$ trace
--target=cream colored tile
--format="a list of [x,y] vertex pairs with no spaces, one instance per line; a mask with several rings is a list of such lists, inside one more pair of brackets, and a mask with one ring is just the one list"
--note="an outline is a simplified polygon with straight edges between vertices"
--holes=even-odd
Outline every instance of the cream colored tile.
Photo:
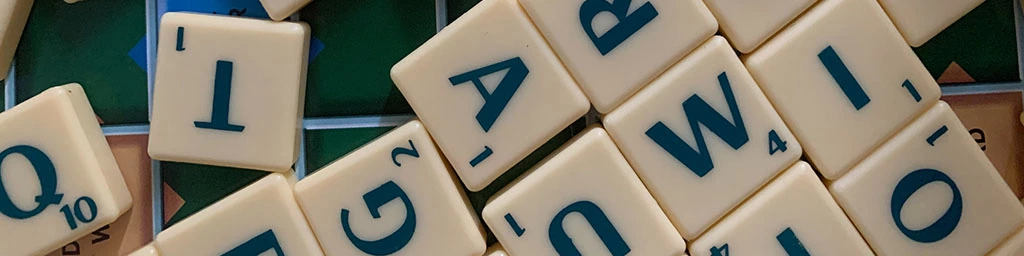
[[887,19],[883,11],[874,0],[822,1],[759,49],[746,57],[745,63],[753,76],[802,145],[811,163],[826,179],[837,179],[856,163],[912,119],[916,115],[935,103],[940,93],[938,86],[916,56]]
[[707,6],[718,20],[722,32],[737,50],[744,53],[749,53],[763,43],[772,35],[780,30],[818,0],[763,0],[759,1],[739,0],[704,0]]
[[975,8],[985,0],[878,0],[895,25],[909,44],[914,47],[920,46]]
[[821,182],[809,164],[801,161],[792,166],[728,216],[699,238],[690,244],[690,252],[694,255],[820,255],[874,255],[871,250]]
[[604,123],[609,133],[684,238],[695,238],[719,218],[800,157],[801,147],[744,67],[724,38],[716,35],[620,107],[605,117]]
[[315,237],[296,201],[290,183],[285,175],[275,173],[267,176],[215,203],[174,225],[158,234],[155,240],[160,255],[169,256],[218,255],[257,255],[271,251],[279,255],[323,255]]
[[491,201],[483,210],[483,218],[499,241],[510,255],[626,255],[677,255],[685,252],[685,242],[672,227],[669,221],[603,129],[599,127],[592,127],[579,135],[525,176]]
[[485,256],[508,256],[504,249],[500,244],[496,243],[487,249],[487,251],[482,255]]
[[149,152],[153,159],[273,171],[287,171],[296,160],[305,84],[306,63],[310,30],[306,23],[278,22],[236,17],[183,13],[167,13],[162,17],[159,37],[158,58],[154,89]]
[[424,124],[467,187],[473,191],[479,191],[531,152],[588,111],[588,101],[521,8],[516,0],[488,0],[477,5],[398,63],[391,69],[391,77]]
[[1024,220],[1024,209],[946,103],[940,101],[844,176],[830,185],[831,192],[874,250],[881,255],[980,255],[995,247],[1003,238],[1018,228]]
[[480,256],[486,248],[482,227],[466,201],[466,197],[420,122],[411,121],[330,164],[298,183],[295,188],[296,196],[326,254],[331,255],[453,255]]
[[1020,230],[1015,233],[1009,237],[1000,245],[995,249],[987,255],[992,256],[1013,256],[1024,255],[1024,230]]
[[576,80],[599,113],[608,113],[670,66],[715,33],[718,23],[700,0],[599,0],[577,1],[520,0],[521,4]]
[[109,147],[96,120],[85,93],[79,84],[70,84],[51,88],[32,98],[0,114],[0,156],[0,231],[0,252],[10,255],[40,255],[47,253],[114,221],[131,207],[132,199]]
[[154,245],[154,244],[151,243],[127,255],[130,256],[159,256],[159,254],[157,250]]
[[16,49],[19,42],[34,0],[7,0],[0,2],[0,80],[5,80]]
[[266,11],[273,20],[280,21],[286,19],[294,13],[312,1],[313,0],[260,0],[261,3]]

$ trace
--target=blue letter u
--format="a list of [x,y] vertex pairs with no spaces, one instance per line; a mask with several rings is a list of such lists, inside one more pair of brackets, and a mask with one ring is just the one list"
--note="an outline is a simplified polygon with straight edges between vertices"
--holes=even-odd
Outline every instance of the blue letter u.
[[622,256],[632,251],[602,210],[597,205],[590,201],[578,201],[567,206],[555,215],[549,227],[549,238],[557,253],[562,256],[581,256],[581,254],[563,228],[563,222],[567,215],[574,212],[580,213],[589,223],[611,254],[617,256]]

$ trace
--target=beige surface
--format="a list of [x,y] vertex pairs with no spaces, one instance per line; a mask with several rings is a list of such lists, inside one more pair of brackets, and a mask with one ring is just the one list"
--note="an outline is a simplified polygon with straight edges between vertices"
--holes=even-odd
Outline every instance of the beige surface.
[[[477,192],[589,110],[588,101],[522,10],[516,0],[487,0],[477,5],[398,63],[391,69],[391,77],[468,188]],[[518,71],[524,66],[529,72],[498,116],[489,131],[485,130],[476,117],[484,105],[484,97],[472,81],[453,85],[450,78],[499,63],[511,63],[518,57],[524,65],[508,65]],[[502,80],[513,79],[506,76],[512,68],[505,68],[480,78],[481,87],[491,94]],[[492,154],[474,166],[470,162],[484,151],[490,147]]]
[[[705,43],[620,107],[605,117],[604,123],[609,133],[684,238],[693,239],[777,174],[789,166],[801,156],[801,147],[744,67],[724,38],[717,36]],[[658,121],[669,128],[684,144],[669,143],[709,157],[712,167],[702,177],[646,134]],[[742,134],[747,138],[735,149],[722,137],[739,138],[722,129],[713,131],[707,128],[709,117],[688,116],[688,112],[696,112],[694,105],[684,111],[683,105],[687,100],[691,103],[699,98],[704,101],[733,126],[742,125]],[[700,152],[697,135],[706,142],[706,151]],[[701,158],[696,157],[686,163],[703,166],[695,163],[704,163]],[[736,103],[735,108],[730,106],[726,97],[727,92]],[[780,148],[783,142],[787,150],[771,152],[770,148]],[[779,141],[769,140],[771,131],[775,131]],[[691,127],[696,120],[704,123]],[[723,73],[726,79],[724,84],[720,79]],[[691,129],[701,129],[699,134]],[[734,110],[739,116],[732,115]]]
[[151,243],[152,244],[148,244],[141,248],[128,254],[128,256],[158,256],[159,254],[154,245]]
[[853,225],[808,164],[800,161],[781,174],[728,216],[695,241],[690,243],[690,252],[694,255],[711,255],[715,247],[728,246],[730,255],[783,255],[787,254],[777,237],[789,228],[803,248],[812,255],[874,255]]
[[[602,128],[593,125],[564,146],[520,180],[495,197],[483,210],[482,216],[498,240],[510,255],[572,255],[572,249],[566,252],[557,252],[552,244],[551,227],[561,227],[571,244],[565,244],[569,248],[575,248],[581,255],[608,255],[609,250],[596,233],[594,227],[613,227],[602,228],[604,236],[613,237],[615,233],[622,238],[609,240],[623,242],[628,246],[630,255],[678,255],[684,252],[686,243],[678,234],[652,197]],[[511,225],[507,218],[512,218],[517,225]]]
[[977,144],[982,148],[986,155],[1018,198],[1024,198],[1024,167],[1024,128],[1018,118],[1022,113],[1022,96],[1020,92],[1006,93],[956,96],[944,96],[943,100],[947,101],[969,132]]
[[[753,76],[802,145],[812,165],[827,179],[837,179],[851,167],[917,115],[936,101],[940,94],[938,86],[874,0],[822,1],[755,52],[746,57],[745,63]],[[818,57],[830,45],[871,101],[858,110]],[[922,98],[917,102],[902,84],[908,79]]]
[[988,254],[988,256],[1015,256],[1024,255],[1024,228],[1009,237],[999,246]]
[[260,0],[261,3],[266,11],[273,20],[278,21],[284,20],[297,11],[312,1],[313,0]]
[[[295,199],[288,176],[277,173],[269,175],[215,203],[161,232],[156,238],[156,246],[161,255],[169,256],[220,255],[239,247],[262,234],[271,232],[285,255],[323,255],[313,234]],[[269,246],[269,243],[259,243],[263,246]],[[262,248],[272,251],[270,248]]]
[[6,0],[0,2],[0,80],[4,80],[7,75],[18,44],[29,15],[34,0]]
[[508,256],[508,255],[504,250],[504,249],[499,243],[495,243],[495,244],[488,248],[486,252],[482,255],[485,256]]
[[718,21],[722,32],[729,40],[736,50],[745,53],[751,52],[775,33],[780,30],[818,0],[762,0],[758,1],[742,0],[703,0]]
[[915,47],[920,46],[975,8],[985,0],[878,0],[908,43]]
[[[996,171],[946,103],[940,101],[844,176],[830,185],[829,189],[874,250],[881,255],[980,255],[992,249],[1006,236],[1016,230],[1024,220],[1024,209],[1001,179]],[[909,231],[922,230],[936,223],[953,223],[937,221],[947,213],[963,213],[951,230],[941,225],[927,234],[938,234],[935,241],[921,242],[899,230],[896,223],[897,217]],[[894,195],[900,183],[911,184],[916,181],[927,182],[916,189],[914,185],[905,186],[899,191],[907,191],[908,197],[896,217],[891,214]],[[959,194],[961,207],[955,208],[953,202]],[[916,173],[940,173],[923,178]],[[950,183],[941,181],[940,177],[948,177]],[[944,126],[947,132],[941,132]]]
[[[296,196],[326,254],[333,255],[349,255],[382,254],[376,251],[365,251],[348,238],[339,216],[339,212],[348,212],[348,228],[359,241],[375,241],[388,237],[395,237],[397,244],[389,252],[401,255],[452,255],[479,256],[486,248],[481,224],[469,206],[463,192],[420,122],[412,121],[395,129],[355,151],[337,160],[297,183],[295,190]],[[377,202],[366,198],[385,194],[376,190],[390,184],[397,185],[401,194],[388,198],[385,205],[378,208],[367,208],[370,203]],[[411,228],[409,239],[401,239],[406,233],[398,233],[404,228]],[[379,219],[370,215],[372,211],[379,211]],[[409,200],[409,205],[405,205],[402,195]]]
[[[215,15],[180,13],[169,13],[162,16],[153,101],[149,153],[154,159],[282,172],[289,170],[297,158],[299,132],[304,99],[305,77],[310,31],[305,23],[281,22]],[[215,76],[217,63],[222,60],[233,62],[227,119],[230,124],[245,126],[240,132],[195,127],[195,122],[211,122],[214,105]],[[182,28],[182,50],[178,51],[178,28]]]
[[[24,219],[14,219],[4,212],[0,214],[0,251],[12,255],[40,255],[55,250],[68,243],[114,221],[131,207],[132,199],[84,92],[79,84],[70,84],[51,88],[9,110],[0,114],[0,135],[0,147],[6,151],[15,146],[24,145],[42,152],[53,166],[55,173],[53,195],[61,194],[41,206],[36,198],[51,191],[42,191],[43,183],[36,166],[43,166],[46,160],[37,160],[37,164],[31,163],[22,152],[6,156],[0,166],[5,191],[18,211],[29,211],[38,208],[43,210]],[[90,198],[95,204],[96,215],[90,216],[93,208],[88,204]],[[68,221],[65,213],[72,213],[72,221]],[[76,209],[80,209],[81,218],[75,217]]]
[[[626,1],[618,0],[613,4],[603,6],[592,1],[519,0],[521,4],[573,76],[599,113],[609,112],[646,85],[666,69],[715,33],[718,23],[700,0],[648,0]],[[614,39],[610,34],[618,32],[632,32],[632,34],[605,54],[601,52],[584,29],[590,25],[598,41]],[[584,5],[605,10],[593,16],[592,20],[581,21]],[[625,10],[616,6],[624,2],[630,3],[625,18],[620,18],[613,14]],[[649,9],[657,13],[649,22],[641,23]],[[634,24],[644,24],[636,30],[629,29]]]

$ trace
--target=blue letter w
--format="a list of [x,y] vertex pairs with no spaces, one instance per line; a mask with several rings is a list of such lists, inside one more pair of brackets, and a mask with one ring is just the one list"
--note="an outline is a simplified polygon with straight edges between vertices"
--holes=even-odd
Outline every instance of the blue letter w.
[[703,135],[700,126],[702,124],[719,137],[734,149],[738,149],[746,143],[749,139],[743,120],[737,106],[727,75],[724,71],[717,77],[733,119],[732,123],[716,111],[699,96],[694,95],[683,102],[682,106],[692,132],[696,140],[697,150],[694,149],[671,130],[662,122],[658,122],[646,131],[646,135],[697,175],[702,177],[712,170],[714,166]]

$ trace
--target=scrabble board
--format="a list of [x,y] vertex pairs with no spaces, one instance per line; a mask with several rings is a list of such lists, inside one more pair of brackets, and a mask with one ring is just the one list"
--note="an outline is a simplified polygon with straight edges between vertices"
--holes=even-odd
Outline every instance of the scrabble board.
[[[393,79],[392,67],[408,56],[432,60],[420,65],[450,61],[418,48],[425,44],[440,52],[446,47],[469,51],[476,48],[459,45],[463,33],[451,31],[473,31],[474,24],[487,29],[485,19],[469,15],[464,21],[455,22],[463,14],[479,4],[478,0],[315,0],[288,17],[274,17],[308,24],[304,97],[294,158],[285,174],[258,169],[280,169],[268,163],[231,167],[150,159],[150,149],[159,42],[191,31],[162,31],[164,13],[193,12],[270,20],[271,16],[257,0],[146,0],[146,1],[87,0],[69,5],[63,1],[35,0],[7,77],[3,82],[3,109],[10,109],[58,84],[79,83],[86,93],[132,198],[132,209],[117,220],[45,255],[123,255],[141,248],[154,252],[159,250],[147,246],[162,232],[167,244],[186,246],[192,242],[176,230],[197,229],[203,223],[194,220],[224,218],[230,212],[203,211],[216,203],[245,206],[250,199],[310,177],[324,178],[347,167],[370,164],[361,161],[335,161],[348,154],[391,151],[391,157],[377,162],[408,162],[417,169],[433,169],[418,180],[438,180],[451,188],[447,193],[460,190],[468,204],[466,213],[437,223],[432,229],[454,232],[458,227],[471,234],[462,241],[479,241],[490,248],[485,255],[572,255],[572,241],[578,241],[576,254],[655,255],[670,252],[709,256],[763,252],[763,248],[773,248],[779,255],[821,255],[822,246],[850,255],[877,254],[936,253],[935,248],[911,249],[885,239],[902,236],[900,233],[867,233],[864,230],[883,230],[873,227],[874,212],[847,209],[853,205],[872,204],[867,192],[876,188],[862,184],[878,184],[882,179],[872,169],[905,168],[891,165],[889,158],[919,159],[921,153],[873,154],[875,151],[914,152],[893,142],[927,133],[921,140],[938,146],[943,133],[960,131],[949,125],[961,123],[1018,201],[1024,197],[1024,126],[1020,123],[1024,99],[1024,56],[1020,46],[1024,40],[1021,2],[1013,0],[962,1],[980,3],[959,19],[950,20],[940,31],[922,32],[931,39],[911,39],[909,33],[893,34],[895,32],[914,30],[903,23],[916,21],[895,21],[897,27],[866,37],[900,36],[898,42],[911,45],[910,51],[891,54],[921,61],[921,70],[895,72],[913,73],[917,78],[896,81],[895,89],[874,92],[875,106],[893,101],[887,97],[922,97],[916,102],[944,101],[956,116],[947,115],[942,108],[922,105],[913,113],[889,113],[890,131],[873,131],[884,137],[845,152],[856,159],[809,154],[808,151],[835,151],[805,131],[814,129],[807,121],[796,120],[801,108],[814,101],[788,97],[793,94],[782,84],[816,81],[791,80],[775,61],[788,61],[784,48],[814,40],[816,35],[801,31],[821,24],[850,22],[829,21],[826,7],[846,10],[853,0],[794,1],[776,12],[790,11],[762,24],[776,23],[777,28],[759,28],[767,31],[753,39],[739,37],[751,33],[724,16],[743,16],[736,0],[679,1],[689,3],[662,9],[670,1],[648,1],[659,7],[660,16],[649,21],[671,21],[669,17],[706,16],[702,22],[694,18],[679,23],[694,24],[681,30],[679,37],[643,46],[654,49],[682,46],[679,52],[650,58],[649,73],[636,73],[635,77],[613,77],[583,70],[628,68],[579,57],[585,51],[602,51],[613,58],[616,46],[595,49],[574,46],[598,37],[563,38],[555,35],[570,21],[558,20],[557,10],[581,7],[552,4],[553,1],[484,1],[520,2],[522,8],[509,15],[507,8],[495,3],[475,15],[489,15],[496,23],[528,17],[536,26],[523,31],[541,42],[535,46],[547,50],[535,54],[549,57],[558,56],[557,65],[565,65],[565,71],[544,74],[543,68],[530,70],[533,77],[558,77],[582,88],[604,81],[636,87],[620,92],[573,88],[574,93],[564,92],[561,98],[577,97],[592,103],[574,113],[555,113],[572,106],[550,106],[552,119],[536,116],[537,134],[520,134],[524,144],[511,156],[502,147],[513,144],[499,141],[463,152],[462,146],[438,131],[444,129],[432,104],[408,95],[424,93],[395,86],[409,80]],[[736,126],[737,111],[729,115],[728,97],[722,93],[728,83],[740,102],[760,102],[760,112],[743,112],[748,129],[765,130],[749,137],[749,147],[775,155],[779,160],[750,160],[765,170],[715,179],[744,180],[745,183],[699,184],[692,179],[664,179],[659,183],[659,171],[671,162],[694,177],[714,177],[713,169],[679,164],[685,158],[674,153],[655,156],[641,143],[630,145],[660,131],[662,141],[657,144],[667,152],[674,142],[682,142],[689,149],[694,139],[711,147],[694,154],[729,155],[728,126]],[[570,173],[554,169],[582,169],[592,163],[572,159],[600,159],[609,161],[596,166],[620,166],[601,177],[635,173],[611,180],[591,179],[597,185],[628,198],[648,198],[631,204],[598,207],[590,201],[578,201],[555,215],[565,219],[564,233],[611,220],[618,226],[622,247],[606,232],[579,234],[570,232],[569,246],[547,248],[556,242],[522,235],[544,231],[551,216],[534,216],[521,204],[545,196],[535,195],[560,184]],[[795,227],[771,228],[757,223],[770,223],[795,196],[804,202],[824,205],[820,211],[806,214],[824,221],[811,225],[833,228],[842,232],[809,237]],[[255,232],[252,241],[273,236],[284,243],[285,240],[305,240],[306,244],[286,250],[301,253],[311,247],[329,254],[342,254],[356,250],[373,255],[370,243],[352,248],[340,245],[310,244],[304,233],[316,233],[319,239],[324,231],[318,230],[314,213],[305,213],[313,230],[281,231],[289,228],[273,228],[277,232]],[[298,205],[286,204],[280,208],[306,209],[326,193],[387,193],[389,184],[362,176],[344,176],[351,180],[368,180],[352,187],[353,191],[317,189],[317,185],[297,185]],[[977,236],[987,242],[951,244],[969,256],[972,252],[1015,253],[1005,248],[1024,243],[1019,225]],[[679,108],[686,98],[663,99],[662,95],[707,95],[701,102],[720,118],[726,128],[711,128],[712,117],[686,124],[681,110],[658,116],[642,115],[655,109]],[[831,51],[815,49],[813,63],[845,63],[848,74],[863,66],[837,43]],[[858,107],[856,90],[840,81],[843,76],[837,65],[825,65],[824,82],[837,83],[848,98],[840,98],[846,106]],[[924,203],[906,204],[904,211],[928,212],[927,218],[942,219],[942,212],[928,206],[941,205],[947,200],[907,196],[904,201],[920,200]],[[722,192],[716,199],[696,199],[679,203],[665,203],[672,194],[709,193],[715,186],[734,186],[739,189]],[[642,0],[624,1],[630,12],[615,15],[615,5],[590,4],[620,19],[649,9]],[[393,141],[401,147],[409,146],[417,156],[392,153],[391,148],[375,147],[368,142],[387,143],[393,133],[414,139]],[[433,250],[484,251],[482,246],[436,248],[445,241],[417,241],[406,246]],[[489,59],[462,66],[456,70],[441,70],[448,87],[449,77],[508,59]],[[497,83],[488,73],[461,81],[472,96],[497,88],[470,89],[472,84]],[[668,85],[677,81],[700,81],[708,86],[688,91],[673,91]],[[956,238],[998,228],[970,222],[974,228],[949,235]],[[212,42],[161,45],[186,53]],[[879,7],[897,16],[898,1],[879,0]],[[403,214],[389,203],[379,210],[385,219]],[[740,163],[716,162],[721,169],[757,169]],[[927,227],[924,222],[897,224],[909,233]],[[413,159],[448,156],[444,163],[413,163]],[[938,155],[969,156],[972,151],[943,149]],[[951,185],[952,191],[974,191],[977,184]],[[629,223],[614,216],[635,214],[644,221]],[[715,62],[720,56],[743,55],[737,62]],[[450,23],[455,26],[441,39],[430,39]],[[942,186],[920,184],[920,191],[945,191]],[[638,242],[638,231],[650,232],[649,244]],[[993,218],[993,223],[1014,223],[1012,215]],[[476,116],[480,101],[459,115]],[[454,136],[477,136],[479,117],[471,122],[476,130]],[[460,201],[439,201],[436,204],[458,209]],[[352,219],[369,218],[364,210],[352,210]],[[940,85],[931,96],[927,91],[927,79]],[[860,242],[832,246],[829,241],[852,239]],[[170,255],[189,255],[203,249],[172,251]],[[586,216],[586,223],[566,217],[569,213]],[[483,162],[481,174],[463,174]],[[646,121],[670,119],[654,129]],[[358,235],[339,233],[337,239],[358,239]],[[694,67],[718,65],[709,74]],[[548,193],[576,193],[568,186]],[[755,154],[751,149],[734,156],[743,159]],[[382,225],[401,226],[400,216]],[[876,83],[875,78],[856,77],[864,84]],[[509,33],[518,33],[519,25],[507,25]],[[428,79],[410,71],[412,81]],[[933,172],[915,172],[915,174],[942,178]],[[372,204],[358,197],[351,205]],[[623,40],[622,49],[638,48]],[[460,226],[477,221],[475,227],[484,229],[475,235],[474,225]],[[624,213],[612,209],[647,209]],[[689,184],[680,189],[663,183]],[[593,27],[612,26],[616,23],[595,23]],[[963,202],[980,196],[963,194]],[[430,175],[448,176],[455,180],[446,181]],[[1000,193],[982,189],[982,196]],[[885,109],[903,109],[905,106],[883,106]],[[565,205],[540,206],[560,210]],[[200,26],[186,22],[174,27]],[[503,163],[494,166],[476,159]],[[274,213],[294,217],[295,212]],[[706,7],[700,13],[683,13]],[[775,86],[775,91],[756,87]],[[836,140],[834,144],[857,144]],[[928,117],[928,122],[911,120]],[[853,31],[872,30],[849,27]]]

